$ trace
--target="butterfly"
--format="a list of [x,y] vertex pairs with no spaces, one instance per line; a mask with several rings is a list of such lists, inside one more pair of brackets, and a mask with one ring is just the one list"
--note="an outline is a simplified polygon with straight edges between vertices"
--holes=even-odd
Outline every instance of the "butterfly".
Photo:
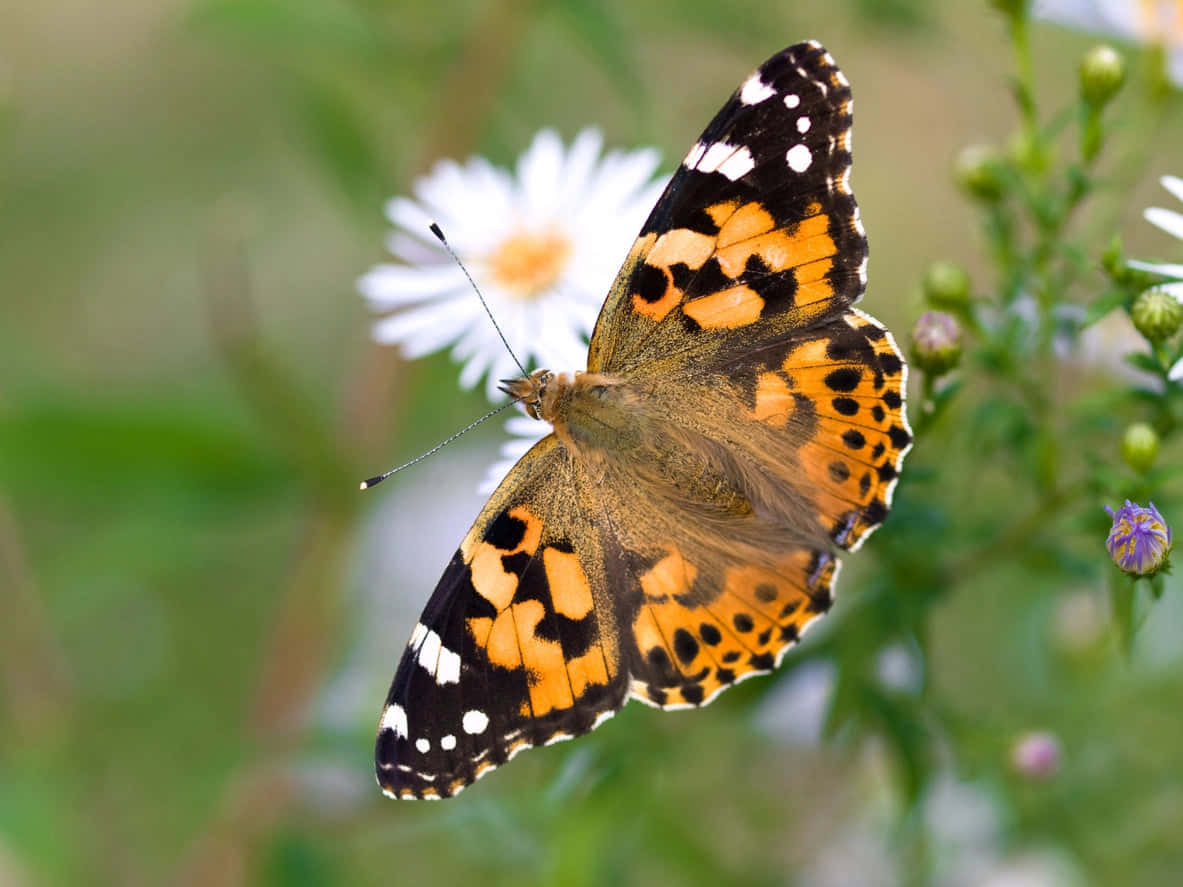
[[852,100],[849,83],[820,43],[806,42],[782,50],[744,81],[695,142],[646,221],[606,299],[591,338],[586,371],[569,374],[540,369],[502,388],[551,429],[515,466],[488,501],[445,570],[411,635],[381,714],[375,757],[380,788],[392,798],[449,797],[524,749],[578,736],[601,725],[631,698],[668,710],[701,706],[744,677],[770,672],[812,621],[831,607],[840,550],[854,551],[886,517],[899,470],[912,439],[905,413],[906,366],[889,331],[852,306],[866,287],[867,245],[850,185]]

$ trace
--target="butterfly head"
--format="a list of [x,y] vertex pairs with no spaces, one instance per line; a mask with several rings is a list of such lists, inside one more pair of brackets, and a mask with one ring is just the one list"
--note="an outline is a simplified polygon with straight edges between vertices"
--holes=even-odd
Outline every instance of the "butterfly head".
[[546,369],[538,369],[526,377],[509,380],[501,380],[500,390],[512,398],[520,402],[528,415],[535,419],[543,419],[542,405],[548,386],[555,377],[554,373]]

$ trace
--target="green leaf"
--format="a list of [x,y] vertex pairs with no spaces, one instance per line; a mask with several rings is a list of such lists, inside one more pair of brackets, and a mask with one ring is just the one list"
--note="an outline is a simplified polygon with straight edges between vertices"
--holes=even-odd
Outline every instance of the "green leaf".
[[1149,354],[1142,352],[1131,352],[1123,357],[1123,360],[1132,367],[1157,375],[1161,372],[1161,366],[1155,357]]
[[1087,306],[1083,326],[1087,327],[1097,322],[1106,316],[1112,311],[1127,304],[1133,297],[1123,288],[1110,288],[1095,300]]

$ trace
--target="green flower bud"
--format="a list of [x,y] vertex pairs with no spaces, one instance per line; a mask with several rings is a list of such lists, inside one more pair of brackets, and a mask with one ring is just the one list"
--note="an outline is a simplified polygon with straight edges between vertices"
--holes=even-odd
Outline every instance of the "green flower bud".
[[912,362],[918,369],[935,377],[946,373],[958,364],[962,353],[960,328],[955,318],[948,314],[937,311],[924,312],[918,319],[912,331]]
[[926,270],[922,283],[924,295],[929,304],[939,307],[960,308],[968,304],[970,289],[970,278],[963,267],[951,261],[937,261],[930,264]]
[[1081,97],[1094,108],[1101,108],[1113,98],[1122,87],[1125,77],[1125,64],[1121,55],[1111,46],[1103,44],[1092,47],[1083,58],[1079,69]]
[[1131,318],[1136,329],[1151,342],[1161,342],[1173,336],[1183,324],[1183,305],[1170,293],[1158,288],[1151,288],[1139,295],[1130,309]]
[[1007,152],[1015,166],[1032,174],[1037,175],[1044,173],[1054,165],[1055,159],[1053,148],[1044,142],[1038,134],[1025,131],[1020,131],[1015,133],[1007,143]]
[[969,195],[985,202],[996,202],[1002,197],[1004,185],[1001,173],[1001,155],[996,148],[985,145],[971,145],[962,149],[954,162],[954,175],[957,182]]
[[1159,437],[1153,428],[1148,424],[1140,422],[1131,425],[1126,429],[1121,442],[1121,450],[1122,458],[1128,466],[1138,473],[1145,473],[1151,466],[1155,460],[1159,449]]

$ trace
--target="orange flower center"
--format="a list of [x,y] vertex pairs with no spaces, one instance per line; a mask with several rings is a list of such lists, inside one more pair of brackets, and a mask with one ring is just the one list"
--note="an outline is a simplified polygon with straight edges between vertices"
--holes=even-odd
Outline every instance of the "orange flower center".
[[553,232],[539,233],[520,231],[507,238],[490,256],[490,266],[493,277],[502,286],[522,299],[532,299],[556,282],[568,259],[571,251],[571,244],[565,236]]

